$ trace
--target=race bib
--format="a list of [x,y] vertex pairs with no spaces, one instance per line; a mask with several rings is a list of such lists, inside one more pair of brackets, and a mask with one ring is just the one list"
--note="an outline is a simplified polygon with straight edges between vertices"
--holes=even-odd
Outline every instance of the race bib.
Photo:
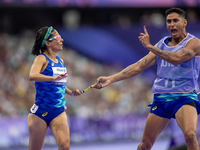
[[35,113],[38,109],[40,107],[34,104],[31,108],[31,110],[30,108],[31,113]]
[[[61,74],[65,74],[67,71],[68,70],[64,67],[52,67],[53,72],[53,76],[57,76]],[[67,77],[60,80],[56,81],[52,81],[58,84],[60,84],[65,85],[67,81]]]

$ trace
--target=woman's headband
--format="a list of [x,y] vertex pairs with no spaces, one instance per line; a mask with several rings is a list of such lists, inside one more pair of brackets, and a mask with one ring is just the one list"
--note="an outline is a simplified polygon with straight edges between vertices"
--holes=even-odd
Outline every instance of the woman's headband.
[[52,26],[50,27],[49,27],[43,40],[41,44],[41,47],[44,47],[45,43],[45,42],[50,35],[53,28]]

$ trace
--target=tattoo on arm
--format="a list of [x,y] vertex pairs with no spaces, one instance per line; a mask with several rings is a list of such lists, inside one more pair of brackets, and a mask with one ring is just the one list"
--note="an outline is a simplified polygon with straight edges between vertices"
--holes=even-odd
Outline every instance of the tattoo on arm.
[[[151,51],[160,57],[164,59],[171,60],[173,58],[177,58],[177,56],[175,52],[167,51],[160,50],[159,48],[152,46],[151,49]],[[180,51],[185,55],[191,55],[191,52],[187,50],[184,48]]]
[[114,77],[114,78],[116,81],[124,79],[129,78],[138,74],[142,71],[140,70],[135,69],[138,67],[136,66],[141,66],[139,65],[143,66],[147,65],[147,57],[145,57],[139,60],[139,61],[132,65],[128,67],[121,71],[122,72]]
[[190,55],[191,54],[189,50],[188,52],[184,47],[182,50],[182,54],[183,53],[186,55]]
[[169,58],[176,56],[173,54],[169,51],[165,51],[161,50],[158,48],[154,46],[151,46],[151,51],[157,55],[161,57],[163,56],[165,59],[171,59]]

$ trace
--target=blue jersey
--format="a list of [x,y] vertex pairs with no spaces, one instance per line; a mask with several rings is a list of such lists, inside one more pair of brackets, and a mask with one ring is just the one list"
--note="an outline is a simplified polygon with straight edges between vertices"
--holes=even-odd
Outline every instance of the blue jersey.
[[[62,79],[57,81],[47,81],[39,82],[35,81],[36,92],[35,103],[38,106],[44,108],[56,108],[63,107],[66,103],[66,101],[64,97],[65,95],[65,87],[67,80],[67,78]],[[63,74],[67,72],[67,70],[66,68],[59,57],[57,55],[56,58],[58,59],[58,63],[53,62],[52,60],[48,58],[45,54],[40,54],[45,56],[48,62],[48,64],[44,71],[41,74],[48,76],[58,76],[59,74]]]
[[[153,90],[152,88],[153,93],[188,93],[194,91],[195,89],[198,94],[199,92],[199,88],[197,80],[198,80],[200,65],[200,57],[195,56],[189,60],[184,62],[177,65],[174,65],[164,60],[157,56],[156,55],[157,61],[157,77],[153,85]],[[190,39],[196,37],[188,33],[187,35],[178,45],[174,46],[169,46],[168,43],[168,39],[171,37],[165,37],[158,42],[157,47],[162,50],[176,52],[185,47],[187,43]]]

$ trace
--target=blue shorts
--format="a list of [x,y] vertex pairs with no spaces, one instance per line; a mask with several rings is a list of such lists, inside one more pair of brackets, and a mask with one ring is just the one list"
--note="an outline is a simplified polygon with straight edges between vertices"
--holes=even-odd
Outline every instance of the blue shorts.
[[59,115],[65,111],[65,107],[64,106],[59,108],[43,108],[38,106],[34,104],[31,108],[30,110],[30,114],[31,113],[39,117],[44,120],[47,124],[48,127],[50,123],[50,122]]
[[194,107],[196,107],[197,113],[198,115],[200,112],[200,103],[197,97],[197,95],[196,91],[194,91],[190,93],[163,93],[155,94],[154,96],[154,100],[151,106],[150,112],[154,114],[163,118],[169,118],[167,119],[175,118],[175,113],[184,105],[193,102],[195,103]]

